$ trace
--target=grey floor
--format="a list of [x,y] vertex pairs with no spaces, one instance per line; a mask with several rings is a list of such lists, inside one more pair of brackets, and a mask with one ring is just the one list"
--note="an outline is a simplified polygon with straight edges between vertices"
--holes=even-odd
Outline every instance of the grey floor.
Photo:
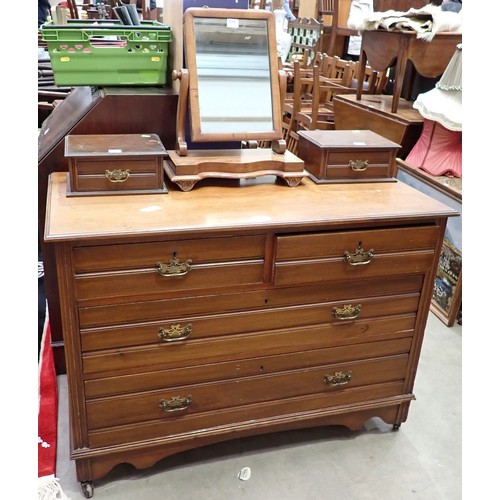
[[[237,499],[260,500],[459,500],[462,495],[462,326],[447,327],[430,312],[414,389],[416,400],[411,403],[408,419],[397,432],[379,419],[368,420],[362,430],[354,432],[342,427],[326,427],[280,433],[236,440],[185,452],[163,459],[150,469],[138,470],[127,464],[117,466],[110,474],[94,482],[94,499],[158,500],[162,499],[203,500],[230,500]],[[56,475],[65,494],[73,500],[84,498],[69,456],[66,376],[60,374],[58,378],[59,392],[59,436]],[[248,480],[238,479],[239,472],[247,466],[252,471]]]

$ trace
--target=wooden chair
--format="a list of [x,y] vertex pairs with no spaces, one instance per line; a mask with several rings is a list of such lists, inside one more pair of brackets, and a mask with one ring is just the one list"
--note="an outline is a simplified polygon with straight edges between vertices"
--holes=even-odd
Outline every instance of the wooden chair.
[[[304,66],[309,66],[314,59],[317,52],[320,51],[320,41],[322,30],[322,23],[313,18],[298,18],[294,21],[290,21],[288,25],[288,32],[292,38],[291,46],[286,61],[287,63],[292,64],[294,60],[302,61]],[[308,52],[305,54],[306,48]]]
[[[362,93],[365,94],[380,95],[384,91],[388,81],[388,75],[389,69],[382,71],[375,71],[372,67],[367,65],[365,68],[364,73],[361,77],[363,81],[363,88]],[[362,68],[358,61],[351,64],[354,71],[354,77],[350,85],[352,87],[357,88],[359,79],[360,77],[359,72]]]
[[322,23],[323,27],[320,50],[326,52],[327,47],[327,43],[331,37],[331,33],[333,18],[334,8],[334,4],[333,0],[318,0],[317,7],[317,19]]

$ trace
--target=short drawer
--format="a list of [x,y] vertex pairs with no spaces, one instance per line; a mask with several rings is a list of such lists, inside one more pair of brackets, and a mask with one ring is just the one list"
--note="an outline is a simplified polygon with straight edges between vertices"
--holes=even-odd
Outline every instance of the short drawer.
[[312,326],[305,326],[248,333],[197,340],[193,339],[177,343],[172,342],[139,347],[121,348],[83,353],[82,358],[82,372],[86,379],[141,372],[150,372],[165,369],[239,360],[262,356],[263,346],[267,355],[291,354],[304,351],[409,337],[414,333],[416,313],[410,313],[384,317],[342,321],[336,320]]
[[189,271],[183,268],[170,274],[168,270],[162,273],[157,265],[145,270],[98,273],[80,275],[75,278],[75,287],[77,300],[112,298],[120,298],[158,294],[164,296],[171,294],[186,294],[198,290],[211,290],[222,287],[239,287],[262,284],[264,279],[264,259],[252,261],[240,262],[227,262],[216,264],[209,264],[189,265]]
[[164,178],[162,164],[158,162],[155,164],[145,160],[141,162],[137,160],[131,166],[127,163],[115,162],[103,162],[99,164],[83,161],[78,164],[71,180],[73,192],[118,192],[140,190],[164,190]]
[[276,249],[276,258],[273,283],[278,286],[379,277],[394,275],[426,273],[432,266],[434,257],[434,247],[438,232],[436,226],[413,228],[395,228],[380,230],[374,230],[281,236],[277,238]]
[[200,239],[84,247],[76,247],[72,250],[75,273],[75,289],[79,300],[108,298],[155,294],[163,295],[189,293],[195,290],[209,290],[224,287],[239,287],[252,284],[261,284],[264,279],[264,268],[265,236],[260,235],[239,238],[233,237],[209,239]]
[[227,261],[263,259],[266,239],[264,235],[251,236],[208,238],[177,240],[170,240],[147,243],[133,243],[97,246],[86,246],[73,248],[73,263],[74,269],[77,274],[93,272],[143,268],[150,269],[154,267],[157,262],[168,263],[173,259],[177,259],[180,263],[188,261],[193,265]]
[[[174,389],[92,400],[87,403],[87,425],[89,430],[164,419],[168,419],[172,424],[171,432],[185,430],[182,420],[187,416],[252,404],[320,393],[346,392],[351,388],[373,385],[385,382],[403,380],[405,376],[408,359],[406,354],[338,364],[332,364],[272,374],[211,383],[179,386]],[[356,395],[346,400],[349,404],[356,402]]]
[[372,250],[374,254],[404,252],[420,250],[434,250],[439,230],[437,226],[402,227],[378,229],[368,229],[353,231],[344,231],[280,236],[276,237],[276,261],[301,260],[325,258],[345,258],[345,252],[354,253],[360,245],[368,251]]

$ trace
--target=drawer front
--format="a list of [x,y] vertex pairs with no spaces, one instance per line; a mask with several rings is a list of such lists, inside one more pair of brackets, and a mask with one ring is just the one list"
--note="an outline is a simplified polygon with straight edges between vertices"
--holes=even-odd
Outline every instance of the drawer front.
[[215,363],[202,364],[196,367],[185,367],[147,372],[132,373],[126,375],[89,379],[84,382],[86,400],[131,393],[157,390],[191,384],[196,384],[275,373],[287,370],[296,370],[305,367],[311,367],[329,363],[335,363],[408,353],[411,347],[412,337],[399,338],[375,342],[349,345],[274,356],[263,356],[240,360]]
[[327,323],[335,324],[351,321],[401,314],[416,313],[420,297],[418,293],[409,295],[374,298],[353,298],[349,301],[331,302],[294,307],[276,308],[267,310],[196,317],[174,317],[169,321],[81,330],[81,343],[83,352],[164,343],[189,343],[206,338],[290,328],[303,327]]
[[[89,448],[97,448],[160,438],[168,442],[174,442],[184,438],[188,435],[197,436],[211,433],[212,429],[220,434],[230,434],[237,430],[248,428],[253,428],[257,425],[271,425],[277,421],[291,421],[300,418],[325,416],[328,412],[339,413],[338,406],[373,401],[384,407],[391,403],[392,399],[403,394],[403,382],[397,381],[343,390],[332,390],[317,394],[294,398],[283,399],[227,409],[182,416],[162,414],[160,419],[152,421],[90,431],[88,435]],[[413,399],[411,395],[405,395],[405,401]]]
[[414,228],[395,228],[379,230],[351,231],[330,233],[318,233],[310,235],[297,235],[281,236],[277,238],[275,267],[274,272],[274,284],[278,286],[377,277],[394,275],[426,273],[432,266],[434,254],[434,247],[438,232],[435,226]]
[[341,151],[329,151],[327,155],[325,177],[327,179],[352,180],[363,180],[379,178],[387,178],[393,176],[394,165],[393,165],[395,154],[393,151],[384,151],[354,150],[349,152]]
[[[211,383],[180,386],[176,388],[95,400],[87,402],[87,423],[89,430],[161,419],[171,419],[172,433],[178,424],[181,431],[183,417],[250,404],[320,393],[340,391],[344,392],[353,388],[393,381],[404,380],[408,359],[408,355],[397,355],[384,358],[325,365],[316,367],[272,374]],[[355,396],[350,402],[357,402]]]
[[75,280],[76,295],[78,300],[111,298],[116,297],[128,297],[149,294],[159,294],[163,295],[184,293],[185,294],[197,290],[208,290],[221,287],[242,287],[240,286],[262,284],[264,279],[264,260],[257,261],[221,263],[221,264],[208,264],[192,265],[185,275],[183,269],[180,274],[162,275],[155,267],[147,270],[101,273],[97,273],[77,276]]
[[410,227],[331,232],[294,235],[278,236],[276,243],[276,261],[315,259],[327,257],[333,257],[344,258],[345,252],[354,253],[360,244],[366,251],[373,249],[374,254],[422,250],[433,250],[438,236],[438,228],[434,226],[425,226],[421,227]]
[[395,276],[355,281],[350,279],[344,282],[338,282],[333,286],[329,284],[317,284],[299,287],[295,286],[284,288],[257,290],[235,293],[223,293],[145,301],[129,302],[117,304],[90,306],[79,307],[80,328],[85,329],[106,326],[128,325],[132,323],[149,322],[199,315],[221,314],[240,311],[260,310],[275,307],[294,306],[343,300],[360,297],[360,293],[365,297],[374,297],[414,293],[419,293],[423,283],[423,275],[407,275],[403,277]]
[[117,160],[111,161],[91,159],[92,160],[72,160],[72,166],[70,169],[70,180],[71,190],[78,192],[101,191],[121,191],[136,190],[161,189],[164,183],[163,179],[164,175],[161,161],[156,158],[144,159]]
[[143,372],[244,359],[262,356],[264,345],[266,354],[271,355],[294,353],[310,350],[408,337],[413,336],[416,314],[402,314],[389,317],[331,322],[313,326],[282,329],[208,339],[190,340],[179,343],[167,343],[135,348],[126,348],[85,353],[82,358],[82,371],[86,379],[106,376],[127,374],[133,372]]
[[255,236],[227,237],[204,239],[193,239],[164,241],[148,243],[122,244],[99,246],[77,247],[73,248],[73,264],[76,273],[94,272],[142,268],[147,269],[154,268],[157,262],[168,263],[173,259],[177,259],[180,263],[190,261],[192,265],[229,261],[260,259],[264,258],[266,236],[262,235]]

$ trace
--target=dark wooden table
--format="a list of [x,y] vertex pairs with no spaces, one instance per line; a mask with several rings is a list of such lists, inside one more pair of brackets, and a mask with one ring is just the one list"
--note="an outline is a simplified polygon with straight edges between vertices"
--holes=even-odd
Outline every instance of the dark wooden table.
[[[397,113],[406,67],[409,60],[413,63],[417,72],[424,77],[434,78],[443,74],[456,49],[457,44],[462,43],[462,33],[437,33],[430,43],[417,38],[415,31],[397,31],[367,30],[362,32],[362,42],[360,54],[360,66],[359,71],[363,74],[367,64],[377,71],[385,71],[397,60],[396,67],[391,112]],[[362,82],[358,77],[357,100],[361,100],[362,90]]]

